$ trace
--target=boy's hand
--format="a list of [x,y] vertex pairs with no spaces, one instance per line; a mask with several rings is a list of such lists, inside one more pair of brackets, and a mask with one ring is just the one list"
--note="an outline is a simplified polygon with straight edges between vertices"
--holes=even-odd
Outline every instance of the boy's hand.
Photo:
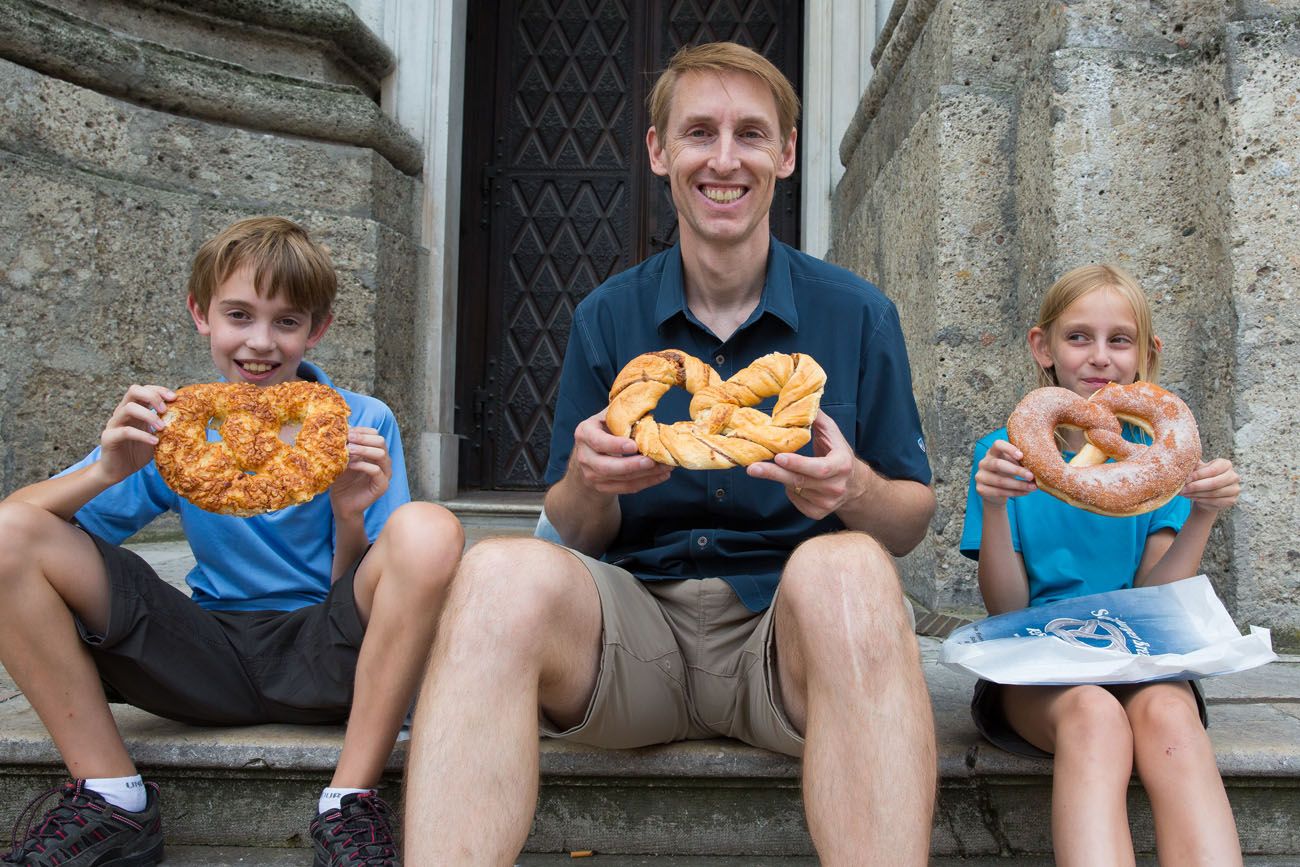
[[1220,458],[1209,462],[1201,462],[1190,475],[1181,492],[1186,497],[1192,501],[1194,508],[1215,513],[1225,510],[1235,504],[1241,491],[1240,477],[1227,459]]
[[1024,453],[1005,440],[996,440],[979,463],[975,478],[976,491],[986,506],[1000,506],[1005,504],[1008,498],[1021,496],[1037,489],[1032,472],[1020,464]]
[[385,440],[376,429],[365,427],[350,427],[348,434],[348,465],[330,488],[331,504],[336,515],[359,516],[386,492],[392,473],[391,459],[387,451]]
[[175,392],[162,386],[152,385],[132,385],[110,417],[101,435],[101,454],[99,464],[112,485],[119,482],[146,465],[153,457],[158,440],[155,434],[162,427],[160,419],[167,411],[167,403],[175,399]]

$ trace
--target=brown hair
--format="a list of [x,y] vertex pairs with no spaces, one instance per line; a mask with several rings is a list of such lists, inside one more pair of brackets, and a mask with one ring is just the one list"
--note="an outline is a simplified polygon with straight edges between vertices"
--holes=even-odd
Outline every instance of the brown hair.
[[[1078,299],[1097,289],[1109,289],[1128,301],[1133,311],[1137,329],[1135,340],[1137,346],[1147,348],[1140,357],[1136,379],[1155,383],[1158,379],[1160,359],[1159,349],[1153,330],[1151,312],[1147,297],[1135,278],[1122,268],[1107,264],[1090,264],[1075,268],[1063,275],[1049,288],[1042,301],[1036,325],[1050,338],[1052,326],[1067,308]],[[1035,362],[1038,387],[1058,385],[1054,369],[1042,367]]]
[[772,94],[776,104],[779,130],[782,143],[786,143],[798,120],[800,109],[800,101],[787,77],[764,57],[751,49],[732,42],[716,42],[684,47],[677,51],[657,80],[647,100],[653,125],[661,139],[665,136],[674,89],[678,78],[685,73],[700,72],[726,73],[731,71],[752,74],[764,82]]
[[187,290],[198,307],[206,312],[217,288],[240,268],[251,269],[254,286],[259,295],[268,298],[285,297],[294,307],[310,314],[313,329],[328,317],[336,294],[337,278],[329,255],[325,249],[310,238],[302,227],[284,217],[258,216],[237,221],[203,244],[194,258]]

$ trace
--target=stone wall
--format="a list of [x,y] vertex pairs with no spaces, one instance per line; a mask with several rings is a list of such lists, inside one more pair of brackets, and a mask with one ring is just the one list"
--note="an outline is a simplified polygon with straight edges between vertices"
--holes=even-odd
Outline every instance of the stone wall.
[[117,401],[133,381],[177,385],[216,378],[210,358],[184,307],[189,262],[201,242],[235,219],[263,212],[297,219],[331,251],[341,279],[335,324],[311,355],[343,387],[378,394],[417,435],[422,383],[417,382],[419,273],[417,221],[419,146],[378,110],[378,85],[392,58],[340,0],[203,0],[185,3],[6,0],[0,34],[0,268],[0,493],[49,475],[88,452]]
[[979,608],[973,564],[957,553],[974,439],[998,427],[1033,380],[1024,338],[1044,289],[1063,271],[1089,261],[1116,261],[1137,275],[1152,300],[1157,331],[1165,340],[1162,381],[1187,399],[1198,416],[1207,454],[1229,456],[1246,479],[1240,504],[1217,523],[1203,564],[1239,620],[1272,626],[1283,643],[1294,643],[1300,623],[1297,604],[1300,458],[1284,445],[1296,429],[1297,353],[1296,161],[1300,158],[1300,1],[1149,4],[1140,0],[1008,1],[900,0],[901,10],[880,54],[875,75],[840,150],[847,172],[835,195],[833,258],[881,284],[901,308],[940,502],[927,542],[903,563],[908,589],[930,607]]

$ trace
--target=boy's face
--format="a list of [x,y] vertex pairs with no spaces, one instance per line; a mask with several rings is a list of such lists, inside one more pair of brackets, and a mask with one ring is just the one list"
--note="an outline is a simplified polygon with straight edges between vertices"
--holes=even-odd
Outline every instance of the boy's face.
[[783,142],[774,96],[759,77],[743,72],[709,73],[693,72],[682,74],[674,86],[669,115],[662,138],[653,126],[646,132],[652,171],[669,180],[682,238],[726,246],[747,240],[757,232],[765,234],[777,179],[789,177],[795,169],[795,131]]
[[271,299],[258,295],[250,269],[239,269],[216,288],[207,310],[200,309],[192,296],[187,303],[198,331],[209,338],[211,355],[217,369],[228,382],[245,382],[266,386],[296,380],[298,365],[306,351],[319,343],[333,318],[328,315],[313,328],[310,313],[296,308],[282,296]]

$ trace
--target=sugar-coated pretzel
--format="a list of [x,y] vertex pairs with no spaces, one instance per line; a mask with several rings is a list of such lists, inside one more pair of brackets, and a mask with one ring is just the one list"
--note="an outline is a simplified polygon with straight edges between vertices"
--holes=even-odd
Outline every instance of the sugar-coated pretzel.
[[[1107,384],[1086,400],[1068,389],[1056,387],[1039,388],[1028,393],[1016,407],[1007,423],[1008,440],[1024,454],[1021,463],[1032,472],[1039,488],[1069,503],[1105,516],[1129,516],[1152,511],[1170,500],[1179,491],[1200,460],[1201,450],[1196,422],[1185,403],[1169,391],[1146,381],[1127,385]],[[1055,440],[1055,429],[1061,426],[1083,429],[1087,444],[1068,464],[1063,460]],[[1126,441],[1121,435],[1121,421],[1142,427],[1153,439],[1149,446]]]
[[[614,435],[634,438],[641,453],[660,463],[690,469],[723,469],[771,459],[777,453],[798,450],[811,439],[810,427],[818,411],[826,377],[821,367],[809,355],[774,353],[763,356],[724,382],[710,366],[685,352],[671,349],[636,356],[622,369],[611,388],[606,424]],[[673,386],[682,386],[693,395],[690,407],[691,420],[668,424],[657,423],[651,414],[661,397]],[[751,407],[774,394],[778,397],[771,416]]]
[[[164,481],[179,495],[205,510],[229,515],[250,516],[305,502],[327,489],[347,465],[348,405],[334,389],[320,383],[290,382],[262,388],[246,383],[208,383],[181,388],[162,420],[154,460]],[[302,427],[291,446],[278,436],[285,425],[300,423]],[[213,422],[219,429],[221,441],[209,442],[206,431]]]

